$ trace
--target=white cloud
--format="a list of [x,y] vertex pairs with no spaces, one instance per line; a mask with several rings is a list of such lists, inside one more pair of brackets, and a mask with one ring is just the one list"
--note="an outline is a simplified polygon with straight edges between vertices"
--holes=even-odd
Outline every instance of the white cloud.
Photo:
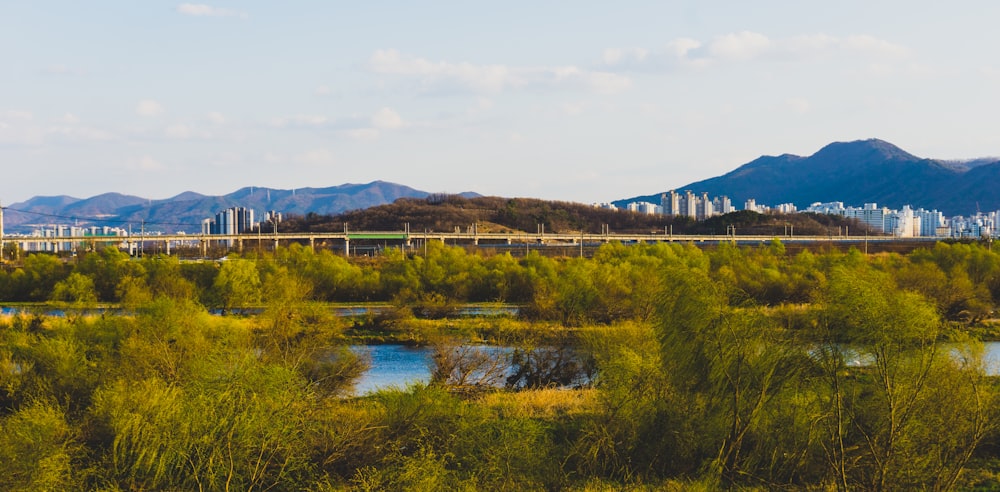
[[131,163],[130,166],[131,168],[145,171],[156,171],[164,169],[164,167],[161,163],[150,156],[146,155]]
[[22,125],[0,120],[0,145],[12,145],[35,146],[43,144],[45,139],[44,131],[40,128],[34,125]]
[[181,124],[175,124],[167,127],[164,133],[168,138],[181,139],[186,139],[190,138],[193,134],[191,128],[185,125]]
[[76,125],[75,123],[68,125],[58,125],[45,128],[45,135],[55,137],[63,140],[77,143],[86,142],[99,142],[115,140],[118,138],[115,134],[99,128]]
[[978,71],[981,75],[994,80],[995,81],[1000,81],[1000,67],[990,66],[980,66]]
[[226,123],[226,118],[222,113],[215,111],[209,112],[206,116],[209,121],[214,124],[219,125]]
[[[325,148],[317,148],[294,154],[282,154],[270,152],[266,153],[261,156],[264,162],[277,166],[287,166],[290,164],[297,164],[315,167],[332,165],[337,163],[335,156],[331,151]],[[224,156],[220,156],[217,160],[225,165],[236,164],[243,161],[242,157],[233,156],[223,159]]]
[[327,96],[331,94],[331,90],[328,86],[324,85],[320,85],[322,86],[319,86],[315,89],[314,94],[318,96]]
[[585,104],[578,102],[576,103],[566,103],[562,105],[562,110],[565,115],[570,116],[576,116],[580,115],[584,112],[585,108]]
[[383,107],[372,115],[369,120],[369,127],[361,126],[344,130],[342,134],[351,139],[361,141],[372,141],[378,139],[381,135],[383,131],[400,129],[406,127],[407,123],[403,119],[397,112],[387,107]]
[[838,37],[821,33],[784,38],[772,39],[763,34],[751,31],[742,31],[720,35],[706,42],[689,38],[678,38],[655,50],[640,48],[610,48],[605,50],[602,58],[606,66],[619,69],[654,70],[668,70],[687,67],[698,68],[728,62],[745,62],[758,60],[781,61],[800,61],[840,55],[883,60],[896,60],[908,57],[909,51],[906,47],[868,35],[854,35]]
[[359,129],[348,130],[346,133],[347,136],[352,139],[362,141],[369,141],[374,140],[378,138],[380,134],[379,130],[372,128],[357,128]]
[[272,120],[271,125],[280,128],[291,127],[301,127],[320,126],[325,124],[329,121],[326,116],[318,115],[311,115],[299,114],[276,118]]
[[176,10],[180,14],[184,15],[202,17],[234,17],[247,18],[248,14],[241,12],[228,9],[214,7],[203,4],[195,4],[185,3],[179,5]]
[[[245,160],[241,154],[231,151],[225,151],[214,155],[209,159],[210,166],[224,168],[238,166],[243,164]],[[272,154],[268,154],[264,156],[266,160]]]
[[904,46],[895,44],[869,35],[857,35],[849,37],[842,41],[842,46],[856,52],[863,53],[879,57],[902,57],[906,56],[910,53]]
[[54,142],[59,143],[74,143],[97,142],[114,140],[118,138],[115,134],[106,130],[90,126],[80,125],[78,117],[70,113],[58,118],[53,119],[51,124],[44,124],[36,120],[32,112],[15,110],[11,111],[0,112],[0,144],[32,146],[36,146]]
[[426,89],[458,89],[478,92],[493,93],[513,89],[546,88],[576,88],[606,92],[617,92],[631,87],[631,81],[626,77],[613,73],[587,70],[572,66],[528,67],[509,66],[500,64],[480,65],[465,62],[457,63],[442,61],[435,62],[423,58],[404,55],[395,50],[377,50],[369,60],[369,69],[378,74],[417,78]]
[[201,130],[185,124],[180,123],[176,123],[166,127],[164,130],[164,136],[169,139],[180,140],[205,139],[209,139],[213,138],[213,134],[209,131]]
[[774,43],[764,35],[748,31],[737,32],[720,36],[707,46],[707,50],[710,57],[719,59],[744,60],[755,58],[772,49]]
[[41,69],[41,73],[45,75],[62,76],[72,76],[83,75],[87,72],[83,70],[60,64],[56,64],[47,66]]
[[163,106],[157,101],[149,99],[145,99],[138,102],[135,110],[138,115],[146,117],[152,117],[161,114],[164,110]]
[[0,118],[12,120],[27,121],[33,120],[34,116],[32,112],[24,110],[8,110],[0,114]]
[[194,131],[186,125],[180,124],[175,124],[167,127],[164,133],[168,138],[177,139],[191,139],[194,135]]
[[297,156],[295,160],[301,163],[312,166],[317,166],[330,165],[336,162],[333,153],[326,149],[312,149]]
[[785,106],[792,111],[798,113],[806,113],[811,109],[811,105],[809,101],[803,98],[790,98],[785,101]]
[[401,128],[404,124],[403,120],[398,113],[389,108],[386,107],[381,109],[372,116],[371,120],[372,126],[378,129],[394,129]]

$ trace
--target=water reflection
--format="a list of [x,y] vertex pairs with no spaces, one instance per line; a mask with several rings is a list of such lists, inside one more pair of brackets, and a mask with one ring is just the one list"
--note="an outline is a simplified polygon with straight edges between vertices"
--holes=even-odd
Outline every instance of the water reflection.
[[[387,344],[383,345],[357,345],[350,347],[353,351],[370,359],[371,367],[359,380],[355,387],[355,394],[360,395],[369,394],[378,390],[393,387],[401,388],[412,383],[428,383],[431,377],[433,349],[429,347],[414,347],[396,344]],[[1000,376],[1000,342],[984,342],[984,362],[987,375]],[[847,360],[849,365],[864,365],[867,356],[852,351]],[[505,350],[508,354],[510,349],[499,347],[484,347],[488,350]]]
[[[520,350],[509,347],[482,345],[460,345],[451,348],[451,356],[443,361],[449,384],[503,386],[514,388],[548,386],[573,387],[589,384],[591,378],[590,366],[575,350],[565,347],[542,347],[529,350]],[[398,344],[354,345],[350,349],[368,360],[371,368],[356,382],[354,394],[363,395],[391,387],[402,388],[414,383],[428,383],[432,378],[432,371],[435,367],[434,355],[436,351],[431,347],[415,347]]]

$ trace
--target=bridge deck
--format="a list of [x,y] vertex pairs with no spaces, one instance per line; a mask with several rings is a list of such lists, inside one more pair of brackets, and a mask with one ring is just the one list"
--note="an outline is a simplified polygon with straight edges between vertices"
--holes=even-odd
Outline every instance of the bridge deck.
[[553,242],[569,244],[611,242],[738,242],[742,243],[765,242],[777,239],[783,242],[851,242],[868,241],[873,242],[905,240],[934,242],[943,238],[931,237],[915,237],[899,238],[891,236],[793,235],[698,235],[640,234],[609,234],[467,233],[442,232],[412,233],[392,231],[363,231],[346,233],[300,233],[211,235],[197,234],[153,234],[141,236],[75,236],[41,237],[4,235],[0,241],[23,243],[101,243],[156,242],[193,243],[227,241],[233,242],[265,240],[296,241],[337,240],[341,241],[378,240],[392,241],[439,240],[450,242],[471,242],[484,241],[516,243],[544,243]]

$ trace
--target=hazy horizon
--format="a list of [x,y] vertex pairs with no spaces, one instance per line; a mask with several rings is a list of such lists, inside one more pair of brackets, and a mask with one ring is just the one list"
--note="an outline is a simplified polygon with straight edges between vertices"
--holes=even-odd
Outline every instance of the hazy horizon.
[[922,157],[959,161],[1000,154],[1000,139],[988,120],[1000,101],[994,91],[1000,67],[992,52],[1000,37],[992,25],[1000,4],[979,1],[957,6],[896,1],[815,5],[789,1],[739,2],[576,2],[571,7],[537,2],[349,5],[310,1],[291,5],[254,1],[199,4],[161,1],[88,4],[64,1],[5,5],[0,16],[0,35],[8,62],[0,86],[8,96],[0,102],[0,158],[6,163],[0,203],[18,203],[37,195],[88,197],[112,191],[160,200],[188,191],[217,196],[249,185],[285,189],[387,181],[426,191],[528,197],[589,203],[654,193],[726,173],[762,155],[811,154],[829,142],[880,138]]

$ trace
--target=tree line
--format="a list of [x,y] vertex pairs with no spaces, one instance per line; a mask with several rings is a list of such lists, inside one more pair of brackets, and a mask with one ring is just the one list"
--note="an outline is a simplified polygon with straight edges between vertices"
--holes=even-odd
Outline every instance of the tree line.
[[[114,490],[431,490],[784,489],[887,490],[985,488],[1000,486],[997,379],[986,372],[983,346],[968,327],[987,323],[996,301],[1000,256],[978,245],[942,244],[907,255],[825,251],[789,254],[776,242],[757,248],[720,247],[706,251],[687,245],[606,245],[592,258],[478,256],[459,248],[432,246],[424,256],[396,253],[363,262],[295,246],[262,257],[190,264],[166,257],[135,260],[109,249],[64,264],[43,255],[28,256],[23,267],[2,275],[3,298],[48,299],[73,309],[60,318],[30,312],[0,318],[0,488],[15,490],[59,489]],[[328,300],[387,300],[400,308],[437,307],[447,316],[447,304],[480,300],[518,302],[531,327],[506,362],[536,375],[545,363],[530,360],[535,346],[556,354],[559,339],[570,341],[576,356],[597,368],[584,388],[548,389],[550,378],[528,377],[511,389],[469,388],[469,367],[489,368],[497,362],[446,340],[437,345],[433,382],[347,398],[365,363],[345,346],[351,321],[332,315]],[[234,309],[253,306],[252,316],[212,316],[207,308]],[[100,301],[120,304],[120,313],[85,314]],[[398,326],[418,326],[422,321],[404,317]]]
[[352,230],[370,230],[381,231],[402,230],[407,223],[412,231],[452,231],[457,227],[465,230],[475,225],[483,232],[535,231],[543,224],[546,232],[600,234],[607,230],[619,233],[642,233],[672,231],[676,234],[727,234],[730,227],[736,227],[740,234],[781,234],[789,230],[804,235],[823,235],[842,232],[857,235],[882,234],[855,220],[838,216],[809,213],[780,214],[774,213],[765,214],[744,210],[697,221],[690,217],[643,214],[626,210],[615,210],[576,203],[523,198],[481,197],[468,198],[457,195],[432,195],[424,199],[402,198],[392,203],[333,215],[310,214],[288,217],[282,224],[282,230],[290,232],[341,232],[347,226]]
[[862,265],[890,276],[898,289],[916,292],[930,300],[945,320],[969,325],[990,317],[1000,299],[1000,255],[978,244],[942,243],[904,255],[892,253],[866,256],[856,250],[804,250],[790,255],[778,239],[756,249],[725,244],[706,250],[687,244],[605,244],[590,258],[550,258],[533,252],[520,259],[504,254],[478,254],[432,241],[415,253],[392,248],[377,258],[347,259],[329,250],[314,251],[298,244],[263,254],[231,255],[224,261],[181,261],[168,255],[134,259],[113,247],[84,254],[70,262],[45,254],[28,255],[19,268],[0,271],[0,302],[127,303],[133,298],[168,295],[192,300],[210,309],[258,308],[265,300],[265,285],[276,272],[287,271],[309,287],[309,300],[321,302],[388,302],[447,315],[462,303],[502,302],[520,305],[522,314],[529,319],[558,321],[567,325],[652,319],[657,301],[650,293],[660,286],[657,270],[676,261],[704,270],[711,280],[728,285],[730,305],[746,301],[769,307],[807,306],[819,297],[836,266]]

